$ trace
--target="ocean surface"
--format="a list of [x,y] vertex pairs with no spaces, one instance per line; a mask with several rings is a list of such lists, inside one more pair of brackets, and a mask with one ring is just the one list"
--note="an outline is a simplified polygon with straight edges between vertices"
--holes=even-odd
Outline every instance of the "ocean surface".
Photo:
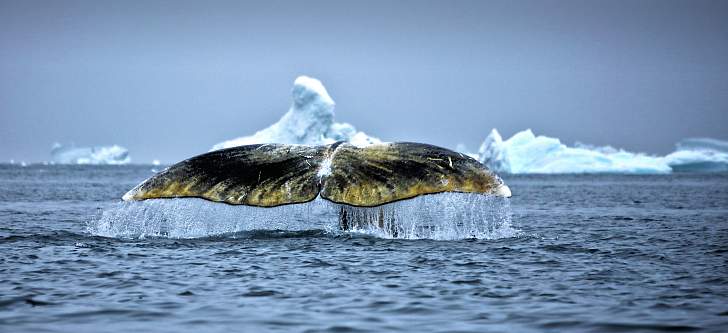
[[[509,200],[484,200],[465,197],[432,195],[386,208],[386,214],[394,214],[408,229],[395,235],[370,231],[340,232],[336,227],[335,207],[320,202],[271,212],[209,203],[198,199],[149,201],[129,204],[119,202],[122,194],[153,173],[152,166],[0,166],[0,332],[474,332],[655,332],[728,331],[728,174],[503,176],[515,196]],[[460,212],[465,207],[477,213]]]

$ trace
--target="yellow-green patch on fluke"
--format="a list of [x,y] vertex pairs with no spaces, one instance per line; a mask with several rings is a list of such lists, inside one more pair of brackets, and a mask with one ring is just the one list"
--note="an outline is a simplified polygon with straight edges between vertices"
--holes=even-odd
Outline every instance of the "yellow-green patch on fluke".
[[331,166],[331,174],[327,177],[321,192],[322,197],[334,202],[358,206],[374,206],[427,194],[445,192],[462,192],[492,194],[498,194],[499,187],[504,185],[502,180],[474,159],[450,150],[426,144],[405,142],[399,143],[379,144],[361,148],[346,144],[335,150]]
[[376,206],[425,194],[445,192],[463,192],[488,194],[509,197],[510,191],[500,178],[474,159],[447,149],[420,143],[391,143],[357,147],[347,143],[338,142],[332,145],[314,146],[271,144],[241,146],[206,153],[178,163],[151,177],[124,195],[123,200],[141,200],[159,198],[195,197],[229,204],[268,207],[311,201],[320,193],[322,198],[338,203],[356,206]]
[[148,179],[124,195],[124,200],[140,200],[158,198],[196,197],[230,204],[269,207],[287,204],[307,202],[315,199],[319,192],[319,179],[317,171],[329,147],[325,146],[310,147],[297,145],[265,144],[242,146],[215,151],[197,156],[173,165]]

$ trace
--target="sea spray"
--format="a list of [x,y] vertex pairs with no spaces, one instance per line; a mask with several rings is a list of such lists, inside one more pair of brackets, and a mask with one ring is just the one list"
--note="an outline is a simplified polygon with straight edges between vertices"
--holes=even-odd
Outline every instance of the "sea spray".
[[158,237],[179,238],[194,238],[256,230],[277,230],[298,231],[318,229],[326,230],[332,227],[328,223],[335,217],[329,204],[319,200],[303,204],[281,206],[269,208],[246,206],[237,206],[217,203],[195,198],[181,198],[177,199],[154,199],[142,201],[121,202],[109,209],[104,210],[100,218],[89,223],[88,230],[91,234],[108,237],[133,238]]
[[376,207],[363,207],[341,206],[351,221],[352,230],[356,232],[363,232],[385,238],[450,240],[467,238],[490,239],[516,236],[517,232],[512,226],[510,205],[508,199],[471,193],[441,193],[443,194],[426,195],[407,200],[399,201]]
[[[469,193],[441,193],[421,196],[375,207],[356,207],[336,204],[319,198],[309,203],[286,205],[270,208],[227,205],[194,198],[160,199],[119,203],[103,211],[100,217],[90,222],[86,230],[93,235],[108,237],[129,238],[163,237],[168,238],[195,238],[259,230],[305,231],[310,230],[323,230],[335,236],[344,232],[364,233],[383,238],[453,240],[470,238],[493,239],[518,236],[518,230],[512,226],[511,211],[508,199]],[[351,229],[343,232],[340,227],[341,217],[345,212]]]

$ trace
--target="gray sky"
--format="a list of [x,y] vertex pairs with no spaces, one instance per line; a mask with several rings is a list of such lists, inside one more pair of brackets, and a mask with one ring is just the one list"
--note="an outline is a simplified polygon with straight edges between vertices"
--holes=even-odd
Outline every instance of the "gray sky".
[[275,122],[289,107],[291,83],[302,73],[321,79],[337,103],[336,118],[387,141],[423,141],[453,148],[460,141],[475,149],[494,126],[506,137],[527,127],[570,144],[576,141],[662,154],[671,151],[676,140],[700,135],[728,140],[728,1],[358,1],[232,2],[212,1],[0,1],[0,160],[47,161],[53,141],[83,145],[119,144],[129,148],[135,163],[158,159],[170,163],[206,151],[217,142],[252,133]]

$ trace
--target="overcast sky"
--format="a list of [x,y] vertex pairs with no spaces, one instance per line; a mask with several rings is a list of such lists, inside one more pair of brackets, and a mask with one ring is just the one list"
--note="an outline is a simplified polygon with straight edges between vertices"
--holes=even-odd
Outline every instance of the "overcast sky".
[[169,163],[206,151],[217,142],[252,133],[273,123],[289,108],[292,82],[301,73],[321,79],[337,103],[336,120],[352,123],[360,130],[389,141],[421,141],[453,148],[460,141],[475,150],[493,127],[506,136],[527,128],[570,144],[577,141],[661,154],[671,151],[675,142],[683,137],[704,136],[728,140],[728,1],[364,1],[260,1],[252,4],[241,1],[0,1],[0,160],[48,161],[51,144],[56,141],[80,146],[118,144],[129,148],[134,161],[142,163],[157,159]]

